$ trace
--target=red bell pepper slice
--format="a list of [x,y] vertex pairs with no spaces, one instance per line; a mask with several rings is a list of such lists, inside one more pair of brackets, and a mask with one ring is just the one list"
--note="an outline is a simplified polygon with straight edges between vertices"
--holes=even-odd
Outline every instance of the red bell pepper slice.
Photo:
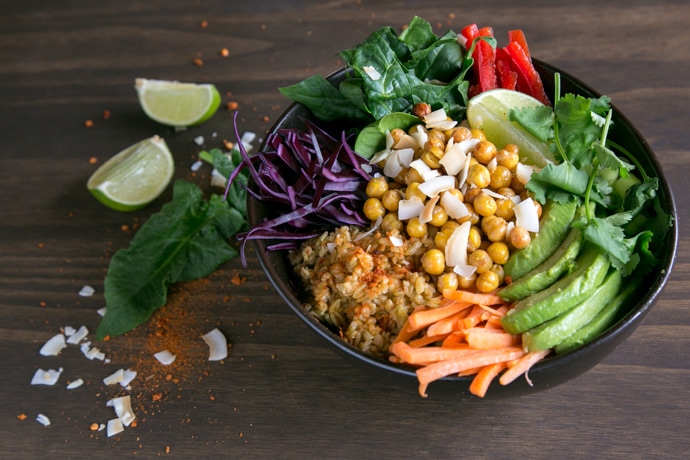
[[516,90],[518,76],[511,66],[511,58],[503,48],[496,48],[496,61],[495,65],[498,83],[500,87],[505,89]]
[[495,49],[487,42],[478,38],[483,37],[493,37],[493,29],[489,27],[478,28],[476,24],[470,24],[461,30],[461,34],[466,40],[465,48],[470,49],[473,42],[475,46],[472,55],[474,62],[472,69],[475,80],[468,90],[468,96],[473,96],[487,90],[493,89],[498,87],[496,74],[495,61]]
[[504,48],[507,53],[510,57],[512,66],[518,76],[517,89],[535,98],[546,105],[550,105],[549,99],[545,92],[543,84],[539,75],[532,63],[531,60],[521,45],[518,42],[514,41]]
[[461,30],[461,34],[465,40],[465,46],[466,50],[469,50],[472,44],[477,37],[479,37],[479,32],[478,28],[476,24],[469,24]]
[[524,32],[519,29],[515,30],[510,30],[508,33],[509,43],[514,41],[519,43],[531,61],[531,55],[529,49]]

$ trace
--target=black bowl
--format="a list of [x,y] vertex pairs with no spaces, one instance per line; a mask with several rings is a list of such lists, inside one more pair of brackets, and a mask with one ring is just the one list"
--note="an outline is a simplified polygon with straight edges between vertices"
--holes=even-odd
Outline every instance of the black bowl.
[[[598,338],[573,351],[550,357],[536,364],[528,373],[532,384],[528,384],[526,379],[518,379],[508,385],[492,384],[485,398],[502,398],[536,392],[559,385],[591,369],[623,342],[636,330],[652,307],[669,278],[675,257],[678,234],[677,224],[668,229],[662,249],[658,255],[660,262],[654,272],[647,276],[640,291],[641,295],[627,306],[624,313],[615,325]],[[260,262],[270,282],[288,305],[306,324],[347,358],[371,371],[382,380],[389,378],[392,385],[410,387],[410,391],[416,391],[417,379],[413,368],[373,357],[341,340],[337,334],[308,313],[302,306],[304,293],[301,282],[293,272],[285,251],[265,251],[271,241],[254,241]],[[662,173],[659,162],[640,133],[620,111],[613,106],[613,125],[609,132],[608,138],[624,147],[636,157],[642,167],[648,174],[659,178],[659,198],[665,211],[676,219],[676,208],[670,188]],[[553,94],[554,73],[558,72],[561,76],[561,94],[572,93],[590,97],[600,97],[598,93],[576,78],[552,66],[535,59],[534,64],[541,76],[548,94]],[[448,377],[429,385],[429,395],[452,395],[460,397],[472,397],[468,388],[473,377]],[[284,128],[302,128],[304,119],[314,119],[310,111],[300,104],[292,104],[272,127],[272,131]],[[250,196],[248,200],[248,218],[250,226],[272,215],[268,206]],[[345,70],[341,69],[329,76],[328,80],[336,84],[345,77]]]

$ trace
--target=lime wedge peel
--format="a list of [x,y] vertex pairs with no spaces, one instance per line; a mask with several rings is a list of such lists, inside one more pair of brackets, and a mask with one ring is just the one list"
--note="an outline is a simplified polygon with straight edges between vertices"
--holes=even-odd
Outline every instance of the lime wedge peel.
[[161,195],[172,179],[174,172],[174,160],[165,140],[158,136],[153,136],[128,147],[115,155],[98,168],[87,181],[87,188],[102,204],[119,211],[132,211],[142,208]]
[[216,87],[212,84],[182,83],[184,82],[139,78],[135,80],[135,86],[141,107],[148,117],[162,124],[179,128],[183,128],[199,124],[207,120],[217,112],[221,102],[221,97]]
[[517,145],[523,162],[540,168],[555,161],[553,155],[548,146],[523,129],[516,123],[509,121],[508,116],[511,109],[515,108],[534,107],[543,105],[540,101],[526,94],[516,91],[504,89],[495,89],[480,93],[468,102],[466,114],[470,127],[482,129],[488,139],[500,149],[510,143]]

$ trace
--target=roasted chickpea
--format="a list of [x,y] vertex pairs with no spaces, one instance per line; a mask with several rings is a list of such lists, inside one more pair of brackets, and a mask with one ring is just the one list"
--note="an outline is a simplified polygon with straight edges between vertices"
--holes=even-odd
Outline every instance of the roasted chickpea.
[[454,143],[458,143],[465,140],[470,139],[472,135],[471,131],[466,127],[462,126],[458,126],[452,129],[451,138],[453,139]]
[[381,198],[388,190],[388,183],[386,177],[382,176],[377,176],[379,177],[375,177],[368,182],[366,189],[366,193],[368,197],[377,198]]
[[469,289],[474,287],[477,278],[477,274],[476,272],[469,275],[471,276],[466,277],[458,275],[458,287],[462,289]]
[[464,196],[461,190],[457,189],[458,188],[454,188],[447,191],[449,193],[456,197],[459,201],[464,202],[465,200]]
[[455,230],[460,224],[457,221],[453,220],[448,220],[447,222],[442,225],[440,230],[443,231],[450,230],[451,232]]
[[431,107],[428,103],[422,102],[418,103],[413,106],[412,114],[420,118],[422,118],[431,113]]
[[497,150],[495,145],[491,142],[486,140],[482,140],[474,147],[473,155],[479,163],[486,165],[496,156]]
[[393,145],[396,145],[406,134],[404,130],[397,128],[393,128],[395,129],[390,130],[390,134],[393,140]]
[[505,187],[499,188],[497,192],[501,195],[507,198],[509,198],[513,197],[517,195],[513,189],[508,186],[509,187]]
[[475,283],[477,290],[483,293],[488,293],[493,291],[497,289],[499,285],[499,279],[497,274],[491,270],[487,270],[478,276]]
[[503,148],[503,149],[508,151],[517,155],[519,155],[519,149],[517,145],[513,144],[506,144]]
[[437,139],[441,141],[442,142],[442,146],[445,146],[446,139],[445,135],[443,131],[437,128],[434,128],[429,131],[428,132],[428,138],[429,140],[433,139]]
[[467,251],[471,253],[475,251],[480,248],[482,241],[482,236],[481,232],[479,228],[473,225],[470,228],[468,239],[468,244]]
[[413,182],[406,187],[405,194],[405,199],[411,199],[414,195],[424,201],[426,200],[426,196],[423,192],[419,190],[420,182]]
[[472,185],[476,186],[478,188],[486,188],[490,183],[490,173],[488,169],[484,165],[480,164],[474,164],[469,167],[467,182]]
[[464,196],[464,202],[467,204],[473,204],[474,206],[474,202],[476,198],[482,191],[482,189],[478,188],[474,187],[476,188],[471,188],[467,190]]
[[402,198],[401,193],[397,190],[388,190],[381,198],[382,203],[385,208],[389,211],[398,211],[399,203]]
[[471,225],[475,225],[479,222],[480,218],[479,214],[477,214],[472,204],[466,202],[465,205],[469,214],[468,215],[458,219],[456,220],[461,224],[467,221],[469,221],[473,224]]
[[493,265],[493,261],[490,256],[485,250],[481,249],[477,249],[468,255],[468,264],[476,267],[476,273],[480,275],[485,272],[490,270]]
[[520,181],[517,176],[518,175],[514,175],[511,181],[510,188],[512,188],[516,194],[521,194],[524,190],[525,192],[525,184]]
[[430,249],[423,254],[421,258],[422,267],[428,274],[433,275],[438,275],[442,274],[445,270],[445,258],[444,254],[441,250],[437,249]]
[[512,181],[512,174],[510,170],[504,166],[498,164],[490,174],[490,186],[495,190],[506,187],[509,187]]
[[409,236],[413,238],[421,238],[425,237],[428,233],[427,228],[427,223],[421,223],[417,217],[412,217],[407,223],[406,227],[406,231]]
[[413,168],[409,168],[405,177],[405,183],[409,185],[410,184],[414,182],[418,182],[420,183],[424,181],[424,179],[420,173],[415,169]]
[[440,167],[439,158],[437,157],[432,153],[428,150],[427,150],[422,153],[422,154],[420,158],[426,165],[433,169],[437,169]]
[[505,271],[503,266],[504,265],[494,264],[490,270],[497,274],[499,281],[499,286],[503,285],[505,281]]
[[486,140],[486,136],[482,130],[474,128],[475,129],[471,129],[471,132],[472,138],[479,139],[480,141],[484,141]]
[[432,214],[432,218],[430,224],[436,227],[440,227],[445,224],[448,220],[448,215],[446,211],[442,206],[436,205],[433,209]]
[[400,233],[403,229],[403,224],[397,217],[397,213],[387,213],[383,218],[381,224],[381,229],[386,233],[390,232],[397,229]]
[[510,255],[509,249],[506,243],[501,241],[497,241],[490,244],[487,249],[487,253],[488,253],[495,264],[502,265],[506,263]]
[[519,249],[525,248],[529,245],[531,241],[531,237],[528,231],[523,227],[519,226],[515,226],[511,231],[509,235],[509,242],[514,248]]
[[441,293],[445,290],[457,290],[459,286],[458,276],[452,272],[447,272],[449,273],[444,273],[439,276],[437,280],[437,288]]
[[363,211],[366,217],[373,222],[377,220],[379,217],[383,217],[385,215],[386,211],[380,199],[376,198],[368,198],[365,202],[363,206]]
[[493,216],[488,216],[482,219],[481,227],[483,232],[487,238],[491,242],[501,241],[505,240],[507,231],[507,224],[506,220],[498,216],[492,215]]
[[447,244],[447,242],[454,230],[450,229],[445,229],[447,230],[442,230],[437,232],[434,237],[434,243],[438,249],[444,250]]
[[486,193],[482,192],[475,199],[473,203],[474,208],[477,213],[481,216],[485,217],[490,216],[494,214],[497,208],[497,204],[495,199],[491,196]]
[[500,199],[496,201],[496,208],[495,215],[502,218],[507,221],[513,220],[515,213],[514,215],[514,211],[515,203],[510,199]]
[[540,219],[542,215],[542,206],[537,200],[533,200],[536,208],[537,214],[537,215]]
[[[403,168],[397,176],[393,179],[395,183],[402,185],[406,185],[406,179],[410,168]],[[389,184],[389,188],[391,187]]]
[[519,156],[517,151],[512,151],[504,149],[498,150],[496,157],[498,165],[503,166],[512,171],[515,170],[519,161]]

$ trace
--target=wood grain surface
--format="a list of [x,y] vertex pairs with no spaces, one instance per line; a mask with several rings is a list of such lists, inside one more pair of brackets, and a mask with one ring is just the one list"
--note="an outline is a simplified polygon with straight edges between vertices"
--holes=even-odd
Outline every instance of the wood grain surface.
[[[210,457],[241,458],[682,458],[690,449],[686,426],[690,418],[690,284],[688,280],[690,235],[683,226],[690,204],[686,188],[690,174],[688,131],[690,124],[690,4],[682,0],[546,1],[285,1],[158,0],[145,2],[95,1],[0,0],[0,304],[0,458]],[[327,75],[342,65],[336,53],[362,41],[371,31],[388,24],[399,30],[416,14],[430,20],[438,34],[471,22],[493,26],[500,40],[513,27],[525,30],[533,55],[579,77],[611,100],[640,130],[655,151],[675,193],[681,224],[679,251],[670,282],[642,326],[608,358],[581,377],[541,393],[510,400],[458,400],[436,396],[431,386],[429,399],[420,398],[413,387],[387,381],[340,357],[292,314],[269,285],[253,253],[246,268],[236,259],[208,278],[171,289],[171,305],[134,333],[93,344],[105,352],[111,363],[88,360],[73,346],[57,357],[39,357],[39,347],[63,326],[97,328],[103,300],[103,279],[112,253],[128,245],[137,227],[170,198],[170,190],[150,206],[134,213],[119,213],[103,207],[86,191],[85,182],[96,167],[119,150],[155,133],[165,137],[176,158],[176,177],[205,183],[209,170],[190,171],[200,149],[193,139],[203,135],[206,148],[221,147],[223,139],[234,140],[228,101],[239,104],[241,129],[263,135],[289,103],[276,89],[316,73]],[[208,123],[178,133],[148,120],[139,107],[133,87],[135,77],[215,83],[223,96],[223,107]],[[131,394],[138,423],[113,438],[90,427],[115,417],[108,398]],[[231,355],[221,363],[206,362],[199,335],[217,326],[232,343]],[[165,343],[157,340],[167,333],[183,351],[178,363],[166,370],[152,362],[149,353]],[[131,389],[104,386],[102,379],[121,367],[140,371]],[[59,383],[52,387],[29,385],[36,369],[65,368]],[[86,385],[68,392],[66,383],[82,377]],[[91,298],[77,295],[84,284],[97,290]],[[42,412],[53,422],[46,428],[34,420]]]

